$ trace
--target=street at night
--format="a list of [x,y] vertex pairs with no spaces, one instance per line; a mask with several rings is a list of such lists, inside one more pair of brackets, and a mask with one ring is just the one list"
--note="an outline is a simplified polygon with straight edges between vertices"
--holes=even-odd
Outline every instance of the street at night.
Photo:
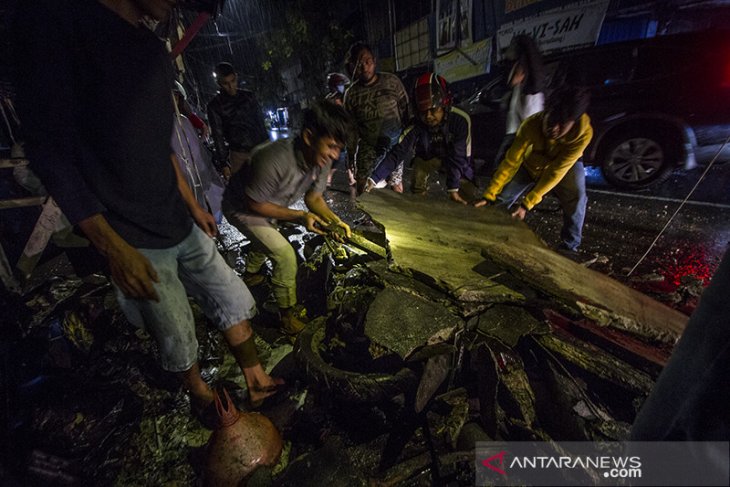
[[252,486],[339,487],[664,485],[730,486],[730,29],[730,2],[723,0],[67,0],[0,0],[0,486]]

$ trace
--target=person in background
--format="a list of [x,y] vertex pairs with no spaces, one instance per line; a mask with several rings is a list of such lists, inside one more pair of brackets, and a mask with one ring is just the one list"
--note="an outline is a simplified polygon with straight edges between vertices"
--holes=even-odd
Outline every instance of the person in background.
[[217,223],[222,222],[222,212],[221,205],[225,184],[218,172],[211,162],[208,152],[202,146],[195,127],[191,120],[182,112],[181,108],[187,105],[185,91],[181,84],[176,81],[173,91],[175,99],[176,109],[174,128],[171,141],[171,146],[181,170],[198,203],[215,217]]
[[[349,83],[349,79],[344,74],[334,72],[327,75],[328,94],[324,97],[328,101],[340,106],[344,106],[344,94]],[[350,186],[355,185],[355,180],[353,172],[347,168],[347,149],[341,151],[339,159],[334,162],[328,176],[327,185],[329,187],[337,170],[345,168],[348,174],[348,179]]]
[[516,132],[523,121],[528,117],[543,110],[544,104],[545,73],[541,54],[533,38],[529,35],[521,34],[514,37],[505,52],[505,60],[511,68],[506,80],[510,91],[508,101],[506,117],[506,130],[505,135],[496,155],[493,168],[497,166],[501,161],[514,140]]
[[[332,162],[338,159],[351,130],[350,118],[341,106],[322,100],[304,111],[302,131],[298,137],[282,139],[257,147],[253,153],[251,163],[232,177],[224,196],[224,212],[228,221],[239,229],[251,242],[253,249],[249,255],[245,280],[253,284],[267,258],[273,262],[272,287],[279,308],[281,332],[294,338],[304,327],[294,308],[297,303],[296,283],[297,261],[294,248],[278,229],[279,222],[292,222],[302,224],[310,231],[320,234],[338,230],[350,237],[350,228],[328,206],[323,196]],[[303,197],[307,211],[289,208]]]
[[222,62],[215,67],[216,80],[220,88],[219,93],[208,103],[207,111],[218,162],[226,178],[240,170],[250,159],[252,149],[257,145],[269,140],[269,135],[266,129],[262,110],[253,93],[238,87],[239,79],[233,65],[227,62]]
[[266,374],[259,360],[249,319],[255,314],[255,303],[248,289],[220,255],[212,237],[217,231],[213,217],[196,202],[169,148],[174,119],[172,93],[174,74],[169,55],[160,39],[141,22],[146,15],[159,21],[168,18],[176,2],[167,0],[66,0],[19,2],[12,29],[17,75],[20,82],[18,105],[26,128],[28,156],[34,169],[72,224],[77,224],[108,263],[117,300],[130,322],[145,328],[156,341],[162,368],[177,375],[190,393],[193,412],[203,414],[213,406],[213,391],[201,376],[194,319],[187,293],[195,297],[208,317],[222,333],[247,382],[251,405],[259,404],[282,383]]
[[[446,183],[447,191],[451,200],[464,205],[475,198],[476,188],[473,182],[474,174],[471,156],[471,123],[469,115],[461,110],[452,106],[453,98],[446,81],[442,76],[428,72],[419,77],[414,88],[413,99],[417,117],[415,122],[406,128],[399,143],[395,145],[373,172],[365,191],[369,191],[388,176],[401,161],[413,160],[413,177],[411,190],[414,194],[425,195],[428,188],[428,179],[431,174],[443,167],[447,173]],[[459,194],[462,185],[466,198]]]
[[509,208],[518,203],[510,215],[523,221],[529,211],[539,204],[547,193],[552,191],[559,201],[563,212],[563,222],[560,250],[575,252],[581,242],[587,199],[585,187],[585,172],[581,159],[585,149],[592,139],[593,131],[589,116],[585,113],[589,100],[588,91],[565,85],[551,94],[547,101],[545,110],[529,117],[522,123],[510,148],[495,172],[481,200],[475,203],[476,207],[495,204]]
[[[352,83],[345,93],[345,109],[352,115],[357,127],[357,143],[352,147],[348,147],[348,155],[351,168],[355,174],[358,195],[364,190],[372,171],[382,159],[390,148],[397,143],[403,127],[409,118],[409,107],[407,93],[398,77],[390,73],[376,72],[376,59],[370,47],[362,42],[356,42],[350,46],[345,63],[352,76]],[[403,192],[402,176],[403,172],[403,164],[399,164],[390,176],[389,185],[396,192]]]
[[327,75],[327,80],[328,92],[325,99],[338,105],[343,106],[344,104],[344,96],[349,80],[345,74],[333,72]]

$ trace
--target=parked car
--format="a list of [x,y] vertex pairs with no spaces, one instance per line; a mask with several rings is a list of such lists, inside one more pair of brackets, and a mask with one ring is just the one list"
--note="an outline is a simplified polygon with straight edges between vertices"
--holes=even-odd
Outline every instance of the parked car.
[[[647,187],[665,180],[675,168],[690,168],[714,155],[730,133],[730,31],[697,32],[598,46],[548,57],[545,61],[549,87],[553,87],[568,83],[590,87],[591,103],[588,111],[594,128],[594,138],[584,154],[584,163],[599,166],[608,182],[622,189],[637,189]],[[504,133],[504,102],[507,91],[504,75],[499,74],[459,106],[472,116],[473,155],[489,162],[493,160]],[[730,157],[730,147],[726,147],[725,157]]]

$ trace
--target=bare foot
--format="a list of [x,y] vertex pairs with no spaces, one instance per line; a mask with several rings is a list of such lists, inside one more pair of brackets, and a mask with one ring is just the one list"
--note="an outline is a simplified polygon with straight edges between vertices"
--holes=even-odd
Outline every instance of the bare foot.
[[258,382],[249,388],[249,400],[252,407],[257,407],[261,405],[265,399],[277,393],[280,389],[280,387],[285,385],[285,381],[283,379],[266,376],[266,378],[260,382]]

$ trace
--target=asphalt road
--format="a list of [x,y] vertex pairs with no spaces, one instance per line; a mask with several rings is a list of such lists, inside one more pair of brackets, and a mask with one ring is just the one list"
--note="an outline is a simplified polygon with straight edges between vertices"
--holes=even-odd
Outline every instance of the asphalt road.
[[[730,242],[730,163],[714,165],[700,181],[704,168],[677,172],[665,182],[657,187],[636,192],[624,192],[609,186],[596,169],[589,169],[587,176],[589,203],[584,231],[584,241],[581,254],[606,256],[611,267],[604,270],[619,277],[626,276],[647,251],[648,253],[631,275],[657,273],[678,280],[683,275],[694,275],[705,280],[713,273]],[[557,201],[552,201],[553,214],[537,217],[533,228],[549,243],[554,242],[560,225],[560,213],[557,209]],[[682,204],[698,180],[699,184],[686,203]]]

